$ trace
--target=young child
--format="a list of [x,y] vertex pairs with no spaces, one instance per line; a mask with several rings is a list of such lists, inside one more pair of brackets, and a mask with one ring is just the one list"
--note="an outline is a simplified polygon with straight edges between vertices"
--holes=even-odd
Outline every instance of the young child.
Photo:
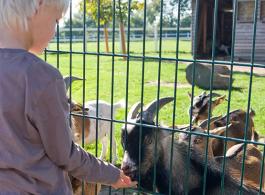
[[131,181],[122,171],[112,165],[98,159],[86,152],[79,146],[73,143],[72,139],[71,130],[69,126],[69,106],[67,100],[64,82],[60,72],[34,55],[42,52],[54,35],[56,24],[65,12],[68,6],[69,0],[0,0],[0,135],[0,194],[24,195],[29,194],[54,195],[65,195],[72,194],[71,185],[67,174],[84,181],[108,184],[115,188],[131,187],[137,184]]

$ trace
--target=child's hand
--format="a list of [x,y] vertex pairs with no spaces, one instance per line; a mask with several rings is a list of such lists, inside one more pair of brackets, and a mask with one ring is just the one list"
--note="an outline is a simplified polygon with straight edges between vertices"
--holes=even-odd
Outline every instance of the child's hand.
[[138,184],[137,183],[136,181],[132,182],[130,178],[131,177],[126,176],[121,169],[120,173],[120,177],[117,182],[111,185],[112,187],[116,189],[121,188],[125,188],[134,187]]

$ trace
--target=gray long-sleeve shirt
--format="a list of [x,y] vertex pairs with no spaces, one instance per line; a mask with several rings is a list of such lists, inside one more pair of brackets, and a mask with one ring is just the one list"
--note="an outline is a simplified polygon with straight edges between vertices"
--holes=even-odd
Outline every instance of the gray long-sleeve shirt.
[[116,182],[119,176],[119,170],[112,165],[99,160],[86,152],[72,141],[71,130],[69,126],[69,107],[67,101],[65,86],[63,79],[59,71],[32,54],[24,50],[18,49],[0,49],[0,195],[7,194],[18,194],[65,195],[72,194],[71,184],[69,183],[68,173],[75,177],[86,181],[110,184]]

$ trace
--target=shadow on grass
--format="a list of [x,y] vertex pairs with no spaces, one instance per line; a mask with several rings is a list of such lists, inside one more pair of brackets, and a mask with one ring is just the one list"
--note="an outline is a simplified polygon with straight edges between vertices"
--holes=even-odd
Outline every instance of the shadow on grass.
[[[232,91],[243,92],[243,89],[245,88],[241,87],[233,87],[232,85]],[[229,90],[229,89],[228,88],[228,90]]]
[[[251,73],[250,72],[238,71],[233,71],[233,75],[245,75],[250,77]],[[252,75],[256,77],[264,77],[265,79],[265,72],[261,74],[258,74],[253,72],[253,74]]]

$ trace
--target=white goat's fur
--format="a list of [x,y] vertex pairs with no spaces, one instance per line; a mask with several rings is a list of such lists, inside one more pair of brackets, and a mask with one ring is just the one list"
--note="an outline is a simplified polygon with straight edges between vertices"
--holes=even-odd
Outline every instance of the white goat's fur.
[[[92,100],[94,101],[90,101],[86,102],[84,107],[88,109],[85,114],[89,117],[97,117],[106,119],[111,120],[111,104],[102,100],[98,100],[98,116],[97,113],[97,100]],[[104,159],[106,156],[108,145],[108,141],[111,136],[111,121],[109,121],[98,119],[98,140],[100,140],[102,144],[102,149],[100,157],[100,159]],[[89,120],[89,122],[84,125],[89,125],[89,132],[85,132],[84,139],[85,137],[84,142],[87,144],[93,143],[96,141],[97,123],[97,119],[91,118],[86,118],[83,120]],[[114,163],[115,164],[118,158],[117,156],[116,147],[115,132],[114,123],[112,123],[112,163]],[[73,117],[72,118],[73,122],[75,141],[80,143],[82,139],[82,128],[81,131],[76,129],[78,125],[78,124],[75,123],[82,122],[82,120],[77,121],[75,117],[77,117],[75,116]],[[126,107],[125,106],[125,104],[124,100],[120,100],[120,101],[114,104],[113,105],[113,120],[117,109]],[[81,128],[83,126],[79,124]]]

